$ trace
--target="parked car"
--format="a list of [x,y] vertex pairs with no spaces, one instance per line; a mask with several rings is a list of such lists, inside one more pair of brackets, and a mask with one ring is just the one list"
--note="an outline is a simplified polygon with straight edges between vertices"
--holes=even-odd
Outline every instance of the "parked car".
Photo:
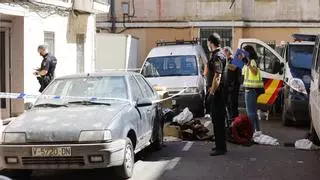
[[32,108],[8,124],[3,133],[3,140],[0,146],[0,156],[4,159],[3,166],[6,171],[13,172],[25,170],[58,169],[89,169],[113,167],[121,178],[128,178],[132,176],[134,161],[134,154],[140,151],[151,144],[155,149],[160,149],[163,142],[163,123],[161,107],[152,101],[159,101],[159,96],[155,90],[141,74],[129,72],[107,72],[66,76],[55,79],[45,90],[42,95],[38,98]]
[[311,128],[310,126],[311,134],[311,138],[316,145],[320,145],[320,139],[319,141],[320,133],[320,74],[319,76],[320,70],[320,35],[316,35],[318,36],[314,36],[315,41],[315,45],[314,49],[313,54],[311,69],[311,82],[310,91],[309,110],[309,114],[311,118]]
[[308,105],[309,101],[309,97],[311,77],[311,69],[312,57],[314,46],[314,40],[313,42],[307,39],[308,36],[299,34],[294,34],[293,37],[296,42],[288,42],[284,47],[284,51],[282,56],[285,60],[285,66],[284,81],[282,94],[282,121],[284,125],[289,125],[294,122],[296,124],[310,124],[310,119],[306,115],[309,111]]
[[156,47],[151,50],[146,58],[141,70],[141,74],[144,75],[149,82],[158,89],[166,89],[170,95],[174,95],[187,88],[183,93],[177,96],[173,97],[172,102],[173,107],[176,114],[181,113],[187,106],[193,114],[198,117],[203,117],[205,112],[204,103],[205,105],[206,80],[203,74],[204,68],[207,61],[206,55],[201,45],[199,45],[197,40],[193,41],[158,42]]

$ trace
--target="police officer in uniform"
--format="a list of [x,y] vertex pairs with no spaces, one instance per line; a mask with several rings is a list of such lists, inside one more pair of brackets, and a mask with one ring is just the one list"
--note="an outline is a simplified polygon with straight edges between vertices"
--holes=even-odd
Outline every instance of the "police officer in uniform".
[[227,152],[226,141],[225,123],[226,117],[226,109],[224,100],[223,87],[223,74],[226,62],[226,58],[222,51],[220,47],[220,36],[216,33],[212,34],[214,35],[210,35],[208,39],[207,38],[208,47],[212,54],[207,66],[208,68],[208,74],[207,78],[209,93],[208,100],[211,106],[211,116],[214,123],[214,131],[215,141],[216,147],[212,148],[211,156],[223,155]]
[[43,58],[40,68],[36,69],[36,72],[34,72],[34,75],[36,75],[38,80],[41,87],[40,86],[39,92],[42,93],[43,91],[50,83],[54,78],[54,74],[57,62],[57,61],[56,57],[49,53],[48,53],[46,48],[42,45],[41,44],[38,48],[38,52]]

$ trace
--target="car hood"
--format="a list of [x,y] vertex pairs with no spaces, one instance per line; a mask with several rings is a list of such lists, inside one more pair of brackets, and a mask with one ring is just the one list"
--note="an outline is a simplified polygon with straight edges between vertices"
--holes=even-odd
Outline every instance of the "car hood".
[[108,127],[116,115],[128,104],[125,104],[113,104],[110,106],[94,106],[76,105],[67,107],[55,108],[35,108],[25,113],[18,117],[9,124],[5,130],[5,132],[25,132],[26,134],[27,142],[57,142],[78,141],[81,130],[102,130],[108,128]]
[[151,78],[147,78],[148,81],[154,86],[156,85],[161,86],[165,86],[169,91],[172,90],[180,90],[186,87],[198,87],[199,81],[200,81],[200,77],[196,76],[176,76],[172,77],[163,77]]

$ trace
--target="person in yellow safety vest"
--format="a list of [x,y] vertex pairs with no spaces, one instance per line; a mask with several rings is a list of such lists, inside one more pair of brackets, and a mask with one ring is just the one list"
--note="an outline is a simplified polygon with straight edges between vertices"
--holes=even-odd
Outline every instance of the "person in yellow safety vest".
[[245,89],[245,98],[246,110],[249,118],[252,122],[253,128],[256,132],[260,132],[260,124],[257,113],[257,99],[259,94],[257,94],[258,90],[259,89],[263,88],[264,85],[262,79],[259,68],[258,68],[255,60],[258,58],[257,54],[252,46],[248,45],[243,48],[249,55],[249,59],[243,58],[244,63],[247,64],[243,67],[242,72],[243,77],[244,75],[244,80],[243,85]]

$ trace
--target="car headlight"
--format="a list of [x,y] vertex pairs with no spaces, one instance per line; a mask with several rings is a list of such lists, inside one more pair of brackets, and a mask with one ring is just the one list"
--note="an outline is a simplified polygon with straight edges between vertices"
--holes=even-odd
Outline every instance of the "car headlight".
[[183,92],[188,93],[198,93],[199,91],[199,89],[195,87],[188,87],[190,88],[185,88],[187,89]]
[[15,144],[26,143],[26,134],[24,133],[18,133],[4,132],[3,135],[3,143]]
[[295,91],[300,92],[306,94],[307,94],[307,92],[304,85],[303,81],[300,79],[294,78],[290,80],[289,83],[290,88],[294,89]]
[[156,91],[167,91],[167,88],[164,86],[155,85],[154,87]]
[[112,141],[111,131],[109,130],[105,130],[101,131],[81,131],[79,139],[79,142],[107,142]]

